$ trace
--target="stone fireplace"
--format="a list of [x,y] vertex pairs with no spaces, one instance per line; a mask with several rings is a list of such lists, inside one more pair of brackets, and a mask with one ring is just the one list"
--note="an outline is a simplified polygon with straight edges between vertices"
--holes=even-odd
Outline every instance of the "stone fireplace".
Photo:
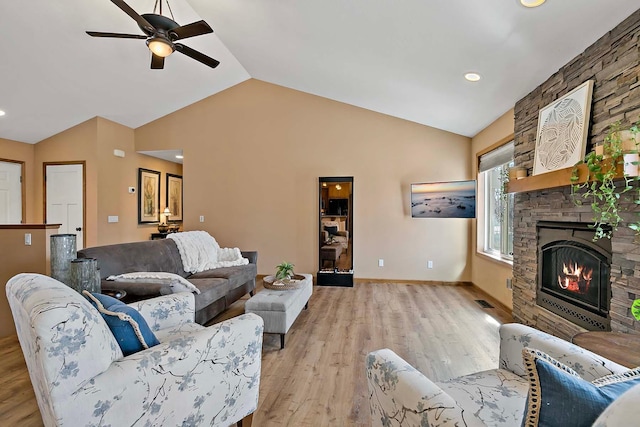
[[[591,223],[593,216],[589,203],[578,207],[574,202],[569,183],[570,169],[560,178],[548,179],[549,187],[516,193],[514,213],[513,298],[513,316],[515,321],[521,322],[566,339],[589,329],[625,332],[640,332],[640,322],[635,321],[630,311],[633,300],[640,297],[640,241],[632,230],[623,225],[614,231],[611,239],[600,239],[608,248],[589,247],[592,237],[584,235],[576,242],[561,236],[541,243],[548,250],[538,249],[539,230],[550,223],[560,227]],[[637,57],[640,47],[640,9],[559,70],[532,92],[515,104],[514,153],[515,166],[523,166],[532,174],[539,110],[589,79],[594,80],[594,87],[587,147],[587,152],[603,140],[609,126],[619,120],[624,128],[640,118],[640,64]],[[623,202],[625,221],[636,221],[640,206]],[[587,258],[566,253],[565,248],[570,247],[582,251],[586,247],[594,253]],[[550,272],[542,271],[542,263],[556,256],[555,265]],[[593,291],[593,278],[596,274],[605,285]],[[585,320],[565,315],[567,311],[574,311],[578,318],[587,312],[591,315]],[[580,309],[556,308],[570,301]],[[589,282],[584,274],[583,260],[592,277]],[[585,230],[563,232],[580,236]],[[545,283],[538,282],[541,276]],[[579,278],[577,270],[582,268]]]
[[607,239],[593,242],[594,232],[586,223],[556,222],[539,221],[537,225],[538,273],[536,304],[588,330],[601,331],[610,330],[609,311],[611,293],[610,286],[611,241]]

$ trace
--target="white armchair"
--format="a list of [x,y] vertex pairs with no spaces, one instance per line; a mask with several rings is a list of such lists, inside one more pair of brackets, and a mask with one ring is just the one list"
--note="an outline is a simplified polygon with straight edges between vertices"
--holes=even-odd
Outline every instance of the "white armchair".
[[[467,375],[435,384],[390,350],[386,349],[374,351],[367,356],[366,365],[372,420],[372,426],[510,426],[521,426],[529,385],[522,360],[522,348],[528,347],[540,350],[575,370],[583,379],[591,381],[606,375],[624,372],[626,368],[589,351],[560,339],[521,324],[507,324],[500,327],[500,368]],[[634,397],[640,396],[640,384],[619,397],[594,423],[596,427],[631,425],[628,420],[635,420],[633,414],[639,414],[637,402],[633,402]],[[627,424],[618,424],[626,418]]]
[[194,298],[192,293],[173,294],[131,304],[140,311],[161,344],[124,357],[114,337],[99,313],[84,297],[65,285],[49,277],[36,274],[19,274],[7,282],[6,292],[39,407],[45,426],[104,425],[120,426],[139,425],[200,425],[227,426],[239,422],[250,425],[252,415],[257,407],[260,376],[263,320],[249,313],[207,328],[194,323]]

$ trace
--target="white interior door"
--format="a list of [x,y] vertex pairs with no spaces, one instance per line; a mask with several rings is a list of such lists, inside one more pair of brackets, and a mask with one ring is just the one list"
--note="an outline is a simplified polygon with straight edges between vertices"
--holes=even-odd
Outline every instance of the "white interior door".
[[6,162],[0,162],[0,224],[20,224],[22,221],[22,185],[21,180],[22,166],[20,163]]
[[68,165],[47,165],[45,173],[46,189],[46,224],[60,224],[59,233],[64,234],[76,234],[77,249],[83,249],[83,223],[84,215],[83,192],[83,164],[70,164]]

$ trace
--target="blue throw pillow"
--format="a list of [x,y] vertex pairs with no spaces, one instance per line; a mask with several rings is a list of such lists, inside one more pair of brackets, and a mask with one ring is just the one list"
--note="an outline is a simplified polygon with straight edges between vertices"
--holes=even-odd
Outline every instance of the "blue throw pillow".
[[530,386],[522,423],[522,427],[591,426],[608,405],[625,391],[640,383],[640,369],[636,369],[623,374],[611,375],[597,380],[592,383],[581,378],[571,369],[545,354],[537,350],[527,348],[523,350],[523,358],[530,382]]
[[144,349],[152,347],[160,343],[151,330],[143,317],[135,308],[131,307],[116,299],[109,296],[97,293],[90,293],[86,290],[82,292],[88,300],[98,309],[117,341],[125,357],[126,356],[135,353]]

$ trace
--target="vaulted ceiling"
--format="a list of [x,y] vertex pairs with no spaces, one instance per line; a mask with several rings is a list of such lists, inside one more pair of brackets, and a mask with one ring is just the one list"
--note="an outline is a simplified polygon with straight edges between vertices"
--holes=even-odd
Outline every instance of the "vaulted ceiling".
[[[168,0],[176,21],[182,25],[204,18],[216,33],[185,40],[184,44],[219,60],[222,64],[213,70],[183,55],[174,54],[166,59],[164,70],[150,70],[150,54],[143,40],[92,38],[85,34],[87,30],[141,34],[136,22],[108,0],[30,0],[29,2],[0,1],[0,110],[7,112],[0,120],[0,138],[35,143],[97,115],[135,128],[253,77],[257,79],[471,137],[513,106],[521,98],[638,8],[638,0],[550,0],[536,9],[525,8],[516,0],[187,0]],[[128,0],[128,4],[139,13],[151,13],[157,0]],[[466,81],[462,76],[471,70],[483,76],[476,84]]]

